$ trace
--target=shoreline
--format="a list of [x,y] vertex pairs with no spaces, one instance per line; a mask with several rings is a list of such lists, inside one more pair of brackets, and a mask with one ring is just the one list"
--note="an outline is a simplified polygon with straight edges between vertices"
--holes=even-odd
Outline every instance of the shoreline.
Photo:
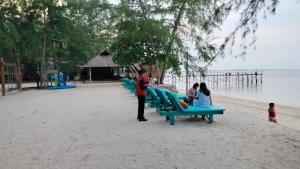
[[[216,98],[221,99],[221,98],[225,99],[225,98],[227,99],[239,101],[250,102],[256,103],[261,105],[264,104],[267,109],[268,107],[269,102],[265,102],[258,100],[258,101],[256,100],[248,99],[240,97],[229,96],[214,94],[213,93],[212,98]],[[295,112],[293,111],[297,111],[299,114],[299,115],[297,114],[299,117],[300,118],[300,107],[288,105],[281,104],[275,103],[276,108],[278,106],[285,109],[290,109],[288,110]],[[185,95],[185,92],[181,91],[183,90],[178,90],[178,93]]]
[[[257,116],[257,118],[262,119],[267,121],[268,116],[267,111],[268,107],[268,103],[259,101],[255,101],[246,99],[242,99],[225,96],[219,95],[214,95],[213,94],[212,99],[213,104],[215,104],[220,105],[225,107],[226,110],[227,106],[229,108],[237,109],[245,111],[252,111],[254,115],[255,113]],[[300,131],[300,108],[289,106],[277,104],[275,102],[276,115],[277,121],[278,119],[278,124],[281,125],[298,130]]]
[[[220,98],[233,100],[247,102],[252,102],[258,104],[262,104],[266,106],[267,109],[268,107],[269,102],[264,102],[259,100],[259,101],[248,99],[235,97],[231,96],[217,95],[212,95],[213,99],[214,98],[222,99]],[[281,104],[275,103],[276,108],[278,106],[285,109],[290,109],[292,111],[299,111],[299,112],[300,113],[300,108],[300,107],[288,105]],[[299,115],[300,118],[300,114]]]
[[[268,116],[267,112],[268,108],[268,102],[257,101],[248,99],[232,97],[230,96],[216,95],[212,95],[212,102],[217,105],[222,106],[226,109],[225,114],[228,113],[228,107],[230,111],[231,107],[232,109],[233,107],[234,111],[239,111],[244,112],[240,110],[250,111],[253,111],[253,115],[255,113],[259,119],[268,121]],[[281,125],[300,131],[300,108],[287,105],[283,105],[275,103],[276,115],[277,121],[278,119],[278,124]],[[178,93],[185,94],[185,93],[178,89]]]
[[296,104],[298,105],[293,104],[295,105],[284,103],[280,103],[280,101],[276,100],[278,101],[274,100],[269,102],[264,99],[259,99],[255,100],[254,98],[244,97],[233,95],[217,94],[213,94],[213,95],[221,97],[226,97],[234,99],[244,100],[257,102],[266,104],[267,105],[272,102],[276,104],[274,105],[280,105],[278,106],[294,109],[300,109],[300,105]]

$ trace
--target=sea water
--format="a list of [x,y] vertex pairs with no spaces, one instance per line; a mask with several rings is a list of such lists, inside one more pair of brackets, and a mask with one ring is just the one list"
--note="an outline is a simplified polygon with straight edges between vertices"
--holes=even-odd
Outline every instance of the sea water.
[[[208,74],[223,74],[227,73],[236,74],[237,72],[242,73],[252,73],[256,72],[264,74],[262,75],[262,84],[259,76],[258,81],[256,85],[255,81],[247,83],[244,79],[244,82],[238,82],[232,79],[229,84],[229,82],[225,82],[224,78],[219,78],[218,82],[217,84],[215,79],[213,82],[212,78],[207,78],[203,79],[199,76],[191,77],[188,83],[188,89],[196,82],[200,82],[205,81],[212,94],[226,96],[235,98],[239,98],[264,102],[273,102],[276,104],[278,104],[296,107],[300,107],[300,70],[266,70],[212,70],[208,71]],[[186,86],[185,75],[180,78],[176,78],[176,87],[181,91],[186,91]],[[167,77],[165,81],[167,83],[174,83],[174,79],[169,78]]]

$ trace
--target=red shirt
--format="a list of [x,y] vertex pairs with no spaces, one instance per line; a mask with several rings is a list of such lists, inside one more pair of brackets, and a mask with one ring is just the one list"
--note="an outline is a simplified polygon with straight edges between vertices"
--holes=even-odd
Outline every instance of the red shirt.
[[141,76],[143,77],[138,77],[136,83],[136,95],[139,96],[146,96],[147,94],[146,89],[141,89],[141,81],[145,82],[143,83],[148,83],[148,78],[145,76]]
[[269,117],[275,117],[276,116],[275,109],[274,108],[270,108],[268,109],[269,115]]

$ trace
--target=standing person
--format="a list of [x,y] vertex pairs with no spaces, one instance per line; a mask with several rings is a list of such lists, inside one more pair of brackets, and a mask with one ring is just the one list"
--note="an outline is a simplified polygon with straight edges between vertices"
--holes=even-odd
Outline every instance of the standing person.
[[269,121],[272,122],[277,123],[276,117],[275,104],[274,103],[270,103],[269,106],[268,113],[269,111]]
[[188,90],[187,95],[189,102],[189,103],[193,103],[193,99],[195,99],[197,92],[197,88],[198,90],[199,84],[198,83],[194,83],[193,87]]
[[147,121],[147,120],[144,116],[145,101],[146,91],[148,84],[149,83],[148,78],[145,74],[144,70],[142,69],[141,71],[140,69],[138,73],[139,75],[136,81],[136,94],[138,98],[138,114],[137,119],[140,121]]

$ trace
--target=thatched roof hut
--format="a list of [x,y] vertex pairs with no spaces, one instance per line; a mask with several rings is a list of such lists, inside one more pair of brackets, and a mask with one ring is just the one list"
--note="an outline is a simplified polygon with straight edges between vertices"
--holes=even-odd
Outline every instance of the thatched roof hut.
[[104,51],[100,53],[93,58],[86,64],[82,67],[88,68],[93,67],[93,68],[102,67],[108,67],[115,68],[119,67],[119,65],[114,63],[112,59],[112,55],[111,55],[106,51]]
[[85,77],[90,77],[88,78],[90,81],[95,80],[111,80],[116,79],[119,75],[119,65],[114,63],[112,59],[112,55],[108,54],[110,53],[106,51],[103,51],[98,54],[93,58],[86,64],[82,66],[84,68],[83,75]]

